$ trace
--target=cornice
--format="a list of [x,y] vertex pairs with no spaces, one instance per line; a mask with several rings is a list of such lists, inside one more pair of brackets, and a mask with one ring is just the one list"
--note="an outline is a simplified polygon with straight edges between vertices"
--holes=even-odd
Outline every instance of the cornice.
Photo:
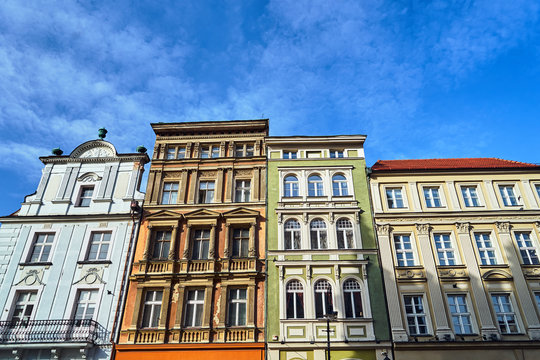
[[0,222],[5,223],[32,223],[51,222],[55,223],[62,222],[80,222],[101,221],[105,221],[125,219],[131,220],[131,213],[127,212],[128,213],[102,214],[92,214],[70,215],[50,215],[28,216],[10,216],[0,217]]
[[150,161],[147,154],[141,155],[129,154],[131,155],[120,155],[117,157],[107,157],[85,158],[73,158],[66,156],[62,156],[40,157],[39,159],[45,164],[51,163],[55,164],[72,163],[98,163],[121,162],[141,162],[145,164]]
[[187,135],[169,136],[159,135],[155,143],[158,144],[169,141],[181,141],[177,144],[181,144],[189,142],[210,142],[214,139],[229,139],[234,142],[236,138],[246,139],[247,138],[252,138],[255,140],[264,140],[266,135],[265,131],[260,133],[250,133],[246,134],[240,133],[217,134],[199,135]]

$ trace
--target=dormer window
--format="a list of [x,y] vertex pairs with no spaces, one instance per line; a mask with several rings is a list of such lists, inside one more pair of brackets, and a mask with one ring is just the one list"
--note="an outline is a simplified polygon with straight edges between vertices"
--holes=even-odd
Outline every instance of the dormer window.
[[93,184],[92,186],[83,186],[81,187],[79,199],[78,198],[77,205],[79,207],[89,207],[92,199],[94,188]]

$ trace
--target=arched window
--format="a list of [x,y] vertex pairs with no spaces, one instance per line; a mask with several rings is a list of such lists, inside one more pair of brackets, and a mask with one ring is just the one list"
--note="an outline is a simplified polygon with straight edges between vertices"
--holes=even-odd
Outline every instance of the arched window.
[[316,318],[323,318],[327,314],[333,312],[333,305],[332,288],[330,284],[327,280],[320,280],[315,283],[314,289],[315,301],[315,308]]
[[292,280],[287,284],[286,291],[286,310],[288,319],[300,319],[304,318],[304,298],[303,287],[301,283],[297,280]]
[[288,176],[284,178],[284,196],[287,197],[295,197],[299,196],[299,191],[298,180],[295,176],[291,175]]
[[326,225],[324,221],[320,219],[316,219],[311,222],[310,227],[311,249],[324,249],[328,248],[327,239],[327,234]]
[[363,317],[363,313],[361,297],[361,289],[359,284],[356,280],[350,279],[343,284],[343,289],[345,309],[345,316],[348,318],[356,318]]
[[308,196],[324,196],[323,186],[323,182],[321,177],[318,175],[310,175],[308,179]]
[[296,220],[292,219],[285,222],[284,229],[285,249],[301,249],[301,238],[300,223]]
[[337,240],[339,249],[350,249],[354,247],[353,225],[350,220],[343,218],[338,220],[336,224],[337,226]]
[[333,176],[332,180],[333,192],[333,196],[348,196],[348,190],[346,177],[340,174],[337,174]]

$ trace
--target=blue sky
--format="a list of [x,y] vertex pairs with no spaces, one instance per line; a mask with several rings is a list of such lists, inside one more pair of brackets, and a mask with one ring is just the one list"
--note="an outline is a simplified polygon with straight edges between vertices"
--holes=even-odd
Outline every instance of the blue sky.
[[114,143],[120,152],[132,152],[138,144],[153,147],[153,133],[148,123],[185,121],[270,118],[271,135],[367,134],[366,155],[369,166],[379,159],[450,157],[494,157],[540,163],[538,145],[540,98],[540,5],[534,1],[505,0],[473,1],[328,1],[306,0],[284,1],[58,1],[3,1],[0,7],[0,184],[3,191],[0,210],[1,216],[17,210],[24,196],[35,191],[42,166],[37,157],[50,154],[51,148],[60,147],[68,154],[80,143],[97,137],[97,128],[104,126],[110,131],[106,139]]

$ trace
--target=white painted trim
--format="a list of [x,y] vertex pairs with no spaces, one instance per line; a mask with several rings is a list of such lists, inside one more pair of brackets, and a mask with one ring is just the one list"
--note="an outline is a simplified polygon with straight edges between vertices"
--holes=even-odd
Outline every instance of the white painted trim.
[[47,233],[54,233],[53,243],[49,255],[47,262],[52,262],[54,256],[55,250],[59,241],[59,235],[61,228],[61,224],[54,224],[56,228],[46,229],[42,228],[40,229],[36,228],[37,224],[33,226],[28,235],[24,249],[22,253],[22,258],[18,261],[24,263],[29,262],[29,261],[34,243],[35,242],[36,234]]
[[[85,261],[89,250],[91,234],[94,232],[111,232],[111,239],[106,260],[96,260],[99,261],[110,261],[113,250],[113,245],[116,239],[115,237],[117,231],[117,227],[108,227],[104,228],[98,227],[89,227],[94,224],[88,224],[85,233],[84,238],[79,254],[78,261]],[[117,241],[122,241],[121,239]],[[121,225],[122,223],[118,224]]]
[[19,286],[12,286],[9,293],[6,303],[5,304],[10,307],[3,310],[1,314],[0,321],[6,321],[10,320],[13,314],[15,304],[16,300],[16,294],[23,291],[28,291],[37,290],[35,306],[32,312],[30,319],[33,320],[37,312],[37,309],[40,303],[41,296],[45,285],[34,285],[30,286],[23,285]]

